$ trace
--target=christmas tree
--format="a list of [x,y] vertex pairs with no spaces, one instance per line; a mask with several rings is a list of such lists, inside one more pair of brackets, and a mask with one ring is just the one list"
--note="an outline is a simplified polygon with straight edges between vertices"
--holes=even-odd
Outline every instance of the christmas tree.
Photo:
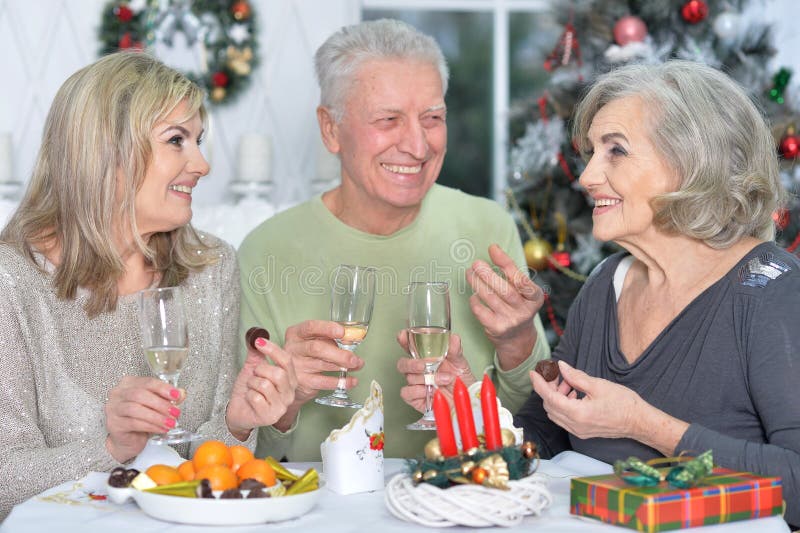
[[[633,62],[658,63],[674,57],[702,62],[724,71],[750,91],[772,124],[784,183],[793,194],[800,179],[794,164],[800,148],[800,137],[794,132],[800,101],[790,85],[791,72],[785,68],[770,71],[769,60],[775,53],[770,25],[746,19],[744,12],[750,2],[745,0],[575,0],[553,2],[556,19],[563,23],[563,31],[543,64],[550,77],[544,91],[512,106],[510,166],[508,201],[521,229],[528,265],[547,296],[542,312],[550,343],[555,345],[565,323],[568,309],[589,272],[605,257],[618,249],[613,243],[600,243],[592,238],[592,205],[577,182],[584,164],[574,147],[570,132],[572,110],[583,91],[599,75],[621,65]],[[800,202],[794,195],[786,210],[773,214],[778,230],[777,243],[794,253],[800,245]]]

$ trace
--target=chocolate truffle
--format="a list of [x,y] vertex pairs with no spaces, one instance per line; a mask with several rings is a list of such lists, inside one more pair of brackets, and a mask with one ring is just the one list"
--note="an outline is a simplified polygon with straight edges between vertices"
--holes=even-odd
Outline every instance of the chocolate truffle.
[[266,329],[259,327],[251,327],[246,333],[245,337],[247,345],[251,347],[252,349],[256,349],[255,342],[257,338],[264,338],[268,340],[270,339],[269,333]]
[[232,489],[228,489],[222,492],[219,499],[243,499],[243,495],[237,487]]
[[539,373],[546,381],[550,382],[557,379],[560,375],[558,364],[555,360],[551,359],[546,359],[538,362],[535,367],[535,371]]

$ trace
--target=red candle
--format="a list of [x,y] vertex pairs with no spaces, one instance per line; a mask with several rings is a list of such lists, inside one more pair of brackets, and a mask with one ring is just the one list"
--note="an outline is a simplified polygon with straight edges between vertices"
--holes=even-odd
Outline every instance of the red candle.
[[458,376],[455,380],[453,398],[461,436],[462,448],[464,452],[468,451],[479,446],[472,411],[469,395],[466,387]]
[[436,430],[440,446],[441,452],[444,457],[452,457],[458,454],[450,413],[450,408],[446,399],[440,390],[434,392],[432,407],[436,423]]
[[502,447],[502,442],[496,398],[496,390],[488,374],[485,374],[483,380],[481,388],[481,402],[486,448],[491,451]]

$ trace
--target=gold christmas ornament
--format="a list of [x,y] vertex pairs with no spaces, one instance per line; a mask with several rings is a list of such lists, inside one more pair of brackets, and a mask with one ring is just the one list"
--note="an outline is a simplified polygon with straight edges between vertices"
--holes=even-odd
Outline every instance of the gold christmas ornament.
[[510,430],[504,427],[501,431],[501,442],[504,447],[513,446],[516,442],[516,437],[514,433]]
[[216,102],[222,101],[226,97],[226,92],[225,88],[221,87],[214,87],[211,92],[211,99]]
[[253,52],[250,47],[246,47],[243,49],[239,49],[230,44],[226,49],[227,65],[234,73],[243,76],[249,75],[251,72],[251,62],[253,58]]
[[422,482],[423,480],[423,475],[421,470],[417,470],[413,473],[412,478],[413,482],[417,484]]
[[475,471],[482,469],[486,471],[486,477],[481,484],[496,488],[508,490],[509,472],[507,462],[498,454],[494,454],[480,461],[479,467],[473,471],[473,476]]
[[521,446],[522,455],[528,459],[531,459],[537,456],[538,452],[536,444],[530,441],[525,441]]
[[532,269],[537,270],[543,270],[547,268],[549,264],[548,257],[552,252],[552,245],[545,240],[538,237],[536,237],[527,241],[524,245],[524,252],[527,264]]
[[426,458],[433,460],[439,460],[443,458],[440,445],[438,438],[434,438],[427,443],[424,448],[424,453]]
[[422,479],[425,481],[432,479],[438,476],[438,472],[435,470],[428,470],[422,474]]
[[467,461],[461,464],[461,472],[464,476],[468,476],[472,472],[476,465],[473,461]]

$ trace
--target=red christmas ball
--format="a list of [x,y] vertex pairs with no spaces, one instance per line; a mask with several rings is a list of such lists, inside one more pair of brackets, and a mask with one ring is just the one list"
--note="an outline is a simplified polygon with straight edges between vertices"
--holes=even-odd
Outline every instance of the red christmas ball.
[[133,12],[127,5],[123,4],[115,8],[115,13],[118,19],[122,22],[129,22],[133,17]]
[[788,226],[790,219],[790,211],[784,207],[773,212],[772,217],[775,223],[777,228],[782,231]]
[[685,21],[691,24],[697,24],[706,18],[708,14],[708,5],[702,0],[690,0],[684,4],[681,10],[681,15]]
[[615,42],[621,46],[624,46],[632,42],[640,42],[644,40],[647,34],[647,27],[643,20],[634,16],[626,16],[619,19],[614,25],[613,32]]
[[784,136],[781,140],[779,147],[779,152],[784,159],[795,159],[800,153],[800,136],[792,133]]
[[131,48],[133,44],[132,37],[129,31],[123,34],[118,43],[118,49],[126,49]]
[[243,0],[239,0],[231,7],[231,11],[235,20],[240,21],[245,20],[249,18],[251,14],[251,9],[249,4]]
[[[554,251],[551,255],[554,260],[561,266],[566,268],[570,267],[571,263],[571,256],[569,252],[565,251]],[[551,263],[551,269],[555,270],[555,268]]]
[[213,74],[211,80],[212,78],[212,84],[216,87],[226,87],[229,82],[229,77],[225,72],[219,71]]

